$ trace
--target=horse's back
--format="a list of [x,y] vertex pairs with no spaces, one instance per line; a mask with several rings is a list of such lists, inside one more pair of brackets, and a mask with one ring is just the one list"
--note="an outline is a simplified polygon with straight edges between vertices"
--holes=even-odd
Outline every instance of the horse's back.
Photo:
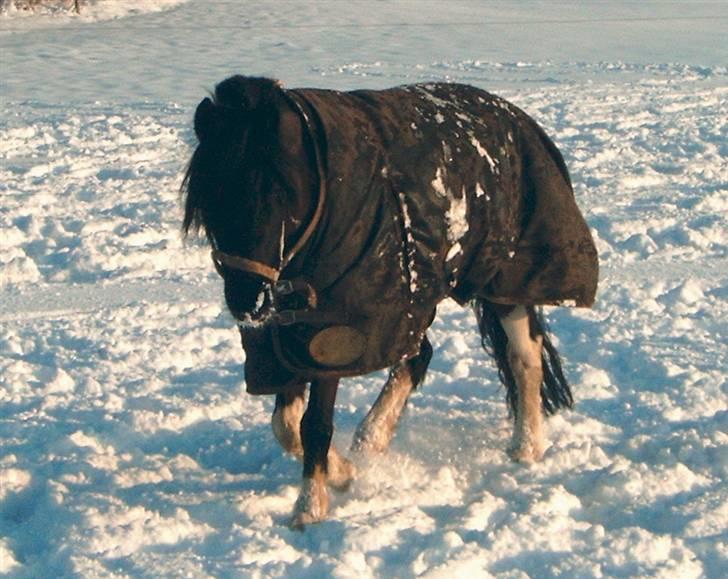
[[356,155],[355,163],[379,161],[366,169],[372,174],[381,167],[386,174],[388,187],[400,196],[411,236],[412,262],[418,278],[421,298],[437,301],[445,291],[463,303],[477,296],[508,304],[564,304],[590,307],[594,300],[598,275],[597,255],[590,231],[576,203],[568,171],[561,152],[534,119],[508,101],[474,86],[445,83],[426,83],[381,90],[361,90],[345,93],[317,91],[318,105],[331,108],[327,116],[334,121],[334,111],[348,110],[353,123],[340,123],[330,131],[336,149],[346,149],[345,139],[358,140],[370,153]]
[[[317,89],[297,90],[314,112],[326,154],[331,219],[328,230],[338,240],[320,255],[322,265],[343,263],[343,256],[360,255],[356,264],[347,271],[350,278],[368,280],[355,305],[371,318],[372,300],[391,292],[390,281],[374,286],[385,256],[398,267],[393,272],[400,297],[392,296],[385,316],[407,311],[413,319],[428,319],[436,304],[449,295],[463,303],[478,297],[505,304],[567,304],[590,307],[594,300],[598,270],[596,252],[589,230],[576,204],[565,162],[555,145],[534,120],[510,102],[478,88],[460,84],[426,83],[385,89],[345,92]],[[371,242],[350,247],[358,239],[378,240],[385,229],[390,249],[373,251]],[[406,330],[406,334],[422,335],[424,322]]]

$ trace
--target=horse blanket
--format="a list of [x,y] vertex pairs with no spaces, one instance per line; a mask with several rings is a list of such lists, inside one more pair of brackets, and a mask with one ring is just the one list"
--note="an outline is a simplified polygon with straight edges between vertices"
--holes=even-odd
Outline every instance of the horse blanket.
[[363,354],[352,363],[330,368],[314,362],[305,348],[319,328],[303,323],[243,332],[248,388],[252,393],[277,392],[295,376],[309,378],[324,374],[340,376],[357,375],[388,367],[415,354],[441,300],[450,296],[462,304],[477,298],[503,304],[592,306],[599,276],[597,254],[588,226],[577,207],[566,166],[556,146],[528,115],[503,99],[471,86],[443,83],[405,86],[381,91],[362,90],[350,92],[304,89],[292,91],[311,119],[315,140],[322,156],[327,196],[321,221],[306,250],[290,265],[296,276],[309,282],[319,294],[318,311],[341,313],[343,325],[354,328],[366,340]]

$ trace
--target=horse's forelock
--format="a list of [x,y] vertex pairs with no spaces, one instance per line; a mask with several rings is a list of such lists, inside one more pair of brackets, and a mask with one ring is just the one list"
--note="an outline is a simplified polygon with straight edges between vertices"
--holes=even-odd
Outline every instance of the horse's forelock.
[[282,89],[280,82],[274,79],[259,77],[249,77],[237,75],[224,80],[215,87],[215,100],[218,105],[251,112],[262,109],[274,104],[277,96],[281,93]]
[[200,102],[194,115],[194,130],[200,143],[213,142],[222,138],[239,136],[254,123],[263,123],[270,118],[276,109],[278,98],[282,90],[280,83],[274,79],[238,76],[228,78],[217,85],[212,99],[207,97]]

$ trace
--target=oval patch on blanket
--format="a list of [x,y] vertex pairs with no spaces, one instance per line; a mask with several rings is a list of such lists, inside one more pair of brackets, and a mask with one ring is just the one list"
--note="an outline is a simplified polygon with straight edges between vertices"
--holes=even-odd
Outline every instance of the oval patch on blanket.
[[359,331],[349,326],[340,325],[327,328],[317,333],[310,341],[308,348],[311,358],[319,364],[331,367],[341,367],[349,365],[359,359],[364,353],[366,349],[366,337]]

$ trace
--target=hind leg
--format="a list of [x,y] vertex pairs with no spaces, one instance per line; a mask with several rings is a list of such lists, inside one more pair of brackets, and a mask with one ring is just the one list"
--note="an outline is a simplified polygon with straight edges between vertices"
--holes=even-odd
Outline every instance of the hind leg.
[[384,452],[388,447],[394,435],[397,425],[410,394],[419,384],[423,379],[432,356],[432,347],[426,336],[421,345],[419,354],[411,359],[398,364],[391,369],[388,379],[382,391],[367,415],[357,428],[352,445],[352,451],[358,452],[379,453]]
[[[285,393],[276,395],[275,407],[272,418],[272,427],[274,435],[285,452],[302,461],[304,457],[304,450],[301,438],[301,424],[304,413],[305,403],[305,382]],[[330,444],[328,452],[328,465],[326,477],[327,484],[336,490],[345,490],[351,482],[355,474],[354,466],[350,461],[340,455],[334,446]]]
[[537,462],[543,457],[545,442],[542,407],[541,386],[543,380],[542,357],[543,339],[541,335],[532,336],[530,320],[533,312],[523,306],[517,306],[511,312],[499,318],[508,340],[507,345],[508,362],[517,386],[516,418],[510,454],[513,459],[522,462]]

